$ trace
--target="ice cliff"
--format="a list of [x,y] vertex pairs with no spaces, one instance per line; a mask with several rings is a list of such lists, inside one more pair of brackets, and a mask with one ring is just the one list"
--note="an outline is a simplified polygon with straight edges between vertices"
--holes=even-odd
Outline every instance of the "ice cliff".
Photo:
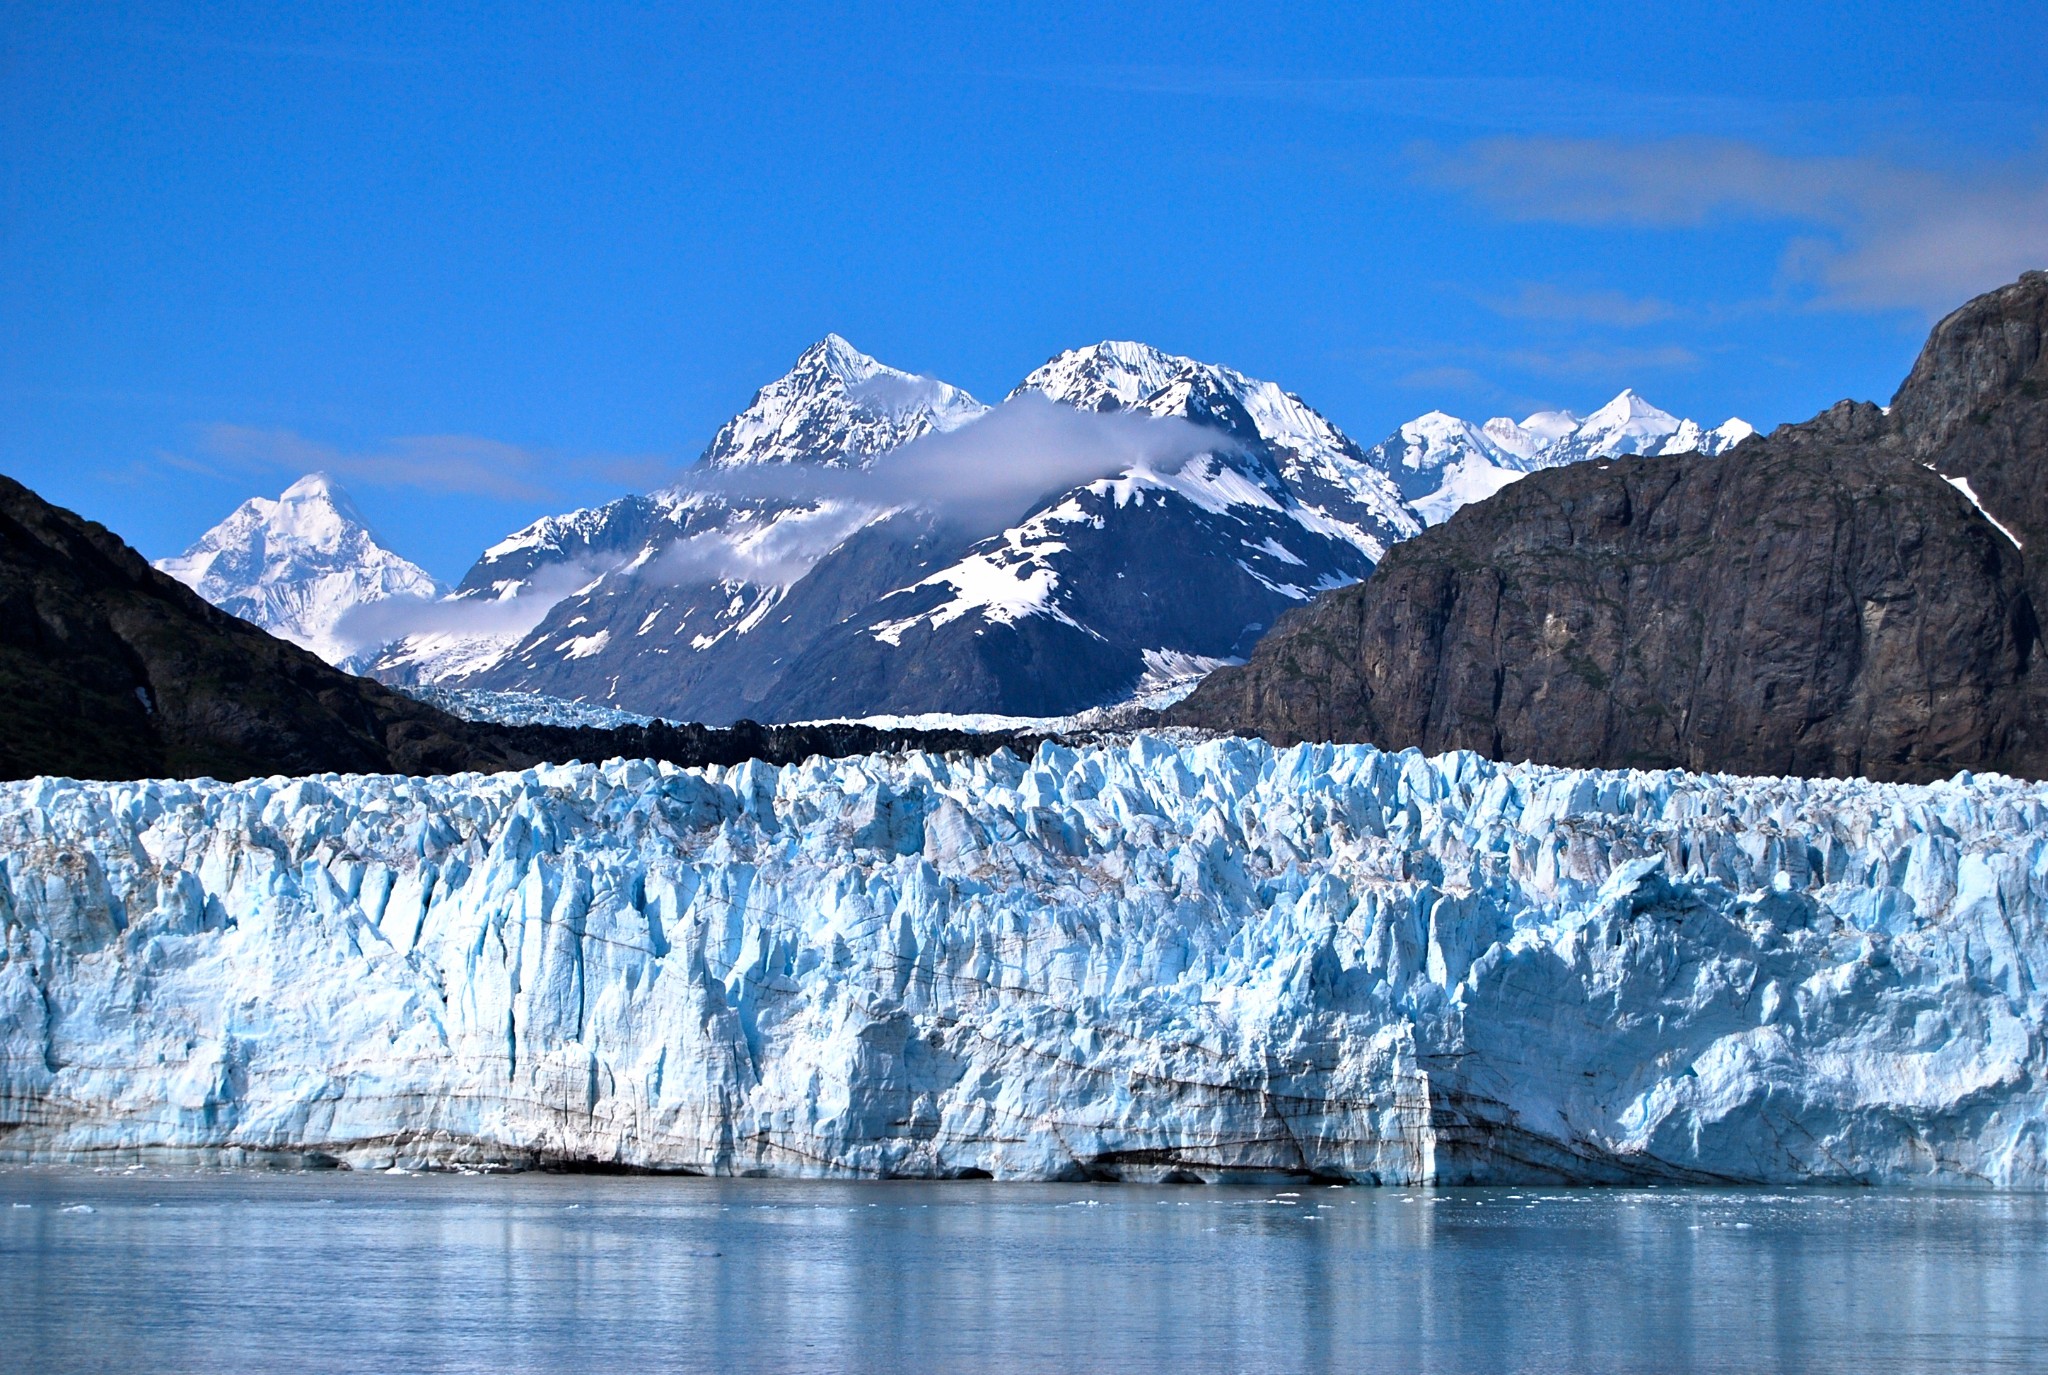
[[1344,746],[1174,745],[1143,735],[1124,745],[980,759],[915,755],[687,771],[631,761],[455,778],[329,777],[234,784],[32,782],[0,786],[0,1155],[21,1158],[329,1156],[360,1165],[603,1161],[721,1173],[1245,1178],[1275,1175],[1373,1181],[1845,1181],[2039,1188],[2044,1184],[2043,977],[2048,971],[2048,787],[1967,776],[1931,787],[1553,769]]

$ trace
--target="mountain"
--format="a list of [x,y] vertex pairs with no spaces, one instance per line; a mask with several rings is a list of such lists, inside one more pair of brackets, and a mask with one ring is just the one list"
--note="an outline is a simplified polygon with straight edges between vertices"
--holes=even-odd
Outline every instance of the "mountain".
[[[830,335],[719,431],[686,485],[536,524],[485,553],[456,594],[476,610],[544,602],[546,614],[482,654],[453,634],[398,643],[378,659],[379,674],[469,688],[538,692],[672,718],[797,720],[935,711],[1047,716],[1082,710],[1242,656],[1282,609],[1364,576],[1391,545],[1421,528],[1392,483],[1346,435],[1274,384],[1132,343],[1108,342],[1061,355],[1033,373],[994,411],[949,385],[887,368]],[[1012,516],[979,528],[960,512],[978,484],[1011,482],[1029,498],[1036,473],[1047,485]],[[937,492],[932,499],[897,475],[921,464]],[[1140,449],[1178,444],[1172,462],[1151,462]]]
[[496,724],[465,720],[330,666],[311,653],[211,605],[107,531],[0,475],[0,778],[242,778],[337,773],[430,774],[521,769],[546,761],[624,757],[698,766],[759,759],[776,762],[905,748],[974,752],[1035,747],[1037,738],[1004,732],[884,731],[855,726],[746,727],[725,731],[657,723],[610,729]]
[[[1262,455],[1291,498],[1289,519],[1296,524],[1336,538],[1378,560],[1390,545],[1418,531],[1415,515],[1388,477],[1356,443],[1294,394],[1231,369],[1165,353],[1140,343],[1108,341],[1058,356],[1029,375],[1012,395],[1038,394],[1078,409],[1100,412],[1127,410],[1158,417],[1179,417],[1220,430],[1241,444],[1247,456]],[[1263,477],[1254,466],[1241,465],[1248,475]]]
[[1593,459],[1629,455],[1722,454],[1756,432],[1747,422],[1733,418],[1710,430],[1671,415],[1627,389],[1584,419],[1569,411],[1537,412],[1519,422],[1500,416],[1478,425],[1435,410],[1409,422],[1367,452],[1370,463],[1390,475],[1427,524],[1439,524],[1462,506],[1488,497],[1530,472]]
[[354,608],[391,597],[426,598],[439,596],[443,590],[426,571],[392,552],[378,541],[346,493],[325,473],[314,473],[297,480],[276,500],[252,497],[181,555],[159,561],[156,567],[186,584],[215,605],[337,664],[360,647],[336,630],[339,620]]
[[1110,341],[1060,355],[1025,378],[1004,404],[1025,406],[1040,398],[1095,416],[1128,415],[1197,426],[1204,448],[1176,469],[1137,466],[1054,494],[1021,522],[947,553],[942,532],[919,532],[931,555],[921,576],[901,578],[866,607],[833,623],[779,680],[771,708],[790,717],[861,715],[884,711],[981,711],[1030,716],[1073,712],[1143,691],[1170,659],[1202,670],[1241,657],[1284,608],[1364,576],[1387,548],[1419,527],[1389,482],[1366,464],[1359,448],[1310,408],[1269,382],[1130,342]]
[[2048,451],[2048,274],[2034,272],[1965,306],[1938,324],[1889,408],[1844,401],[1816,418],[1748,441],[1711,464],[1684,457],[1621,457],[1535,472],[1394,550],[1366,584],[1333,592],[1278,624],[1243,667],[1214,673],[1169,719],[1280,740],[1337,739],[1592,767],[1657,767],[1914,780],[1988,768],[2038,778],[2048,771],[2048,679],[2039,644],[2048,508],[2041,479]]
[[830,333],[716,432],[691,474],[729,477],[728,490],[680,486],[542,519],[486,550],[427,628],[403,636],[377,654],[370,671],[387,681],[537,691],[674,716],[717,661],[701,657],[706,648],[753,629],[784,596],[792,568],[775,562],[779,540],[790,539],[800,547],[785,562],[799,563],[821,541],[828,546],[886,513],[824,498],[806,499],[773,471],[792,466],[857,472],[910,440],[957,430],[989,409],[965,392],[941,381],[889,368]]

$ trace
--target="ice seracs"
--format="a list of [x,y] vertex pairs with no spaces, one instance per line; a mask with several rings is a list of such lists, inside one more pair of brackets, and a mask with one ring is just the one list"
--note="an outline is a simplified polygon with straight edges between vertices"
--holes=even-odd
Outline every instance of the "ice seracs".
[[343,489],[326,473],[312,473],[291,484],[278,499],[250,498],[181,555],[158,561],[156,567],[187,584],[213,604],[338,664],[362,647],[341,628],[342,619],[357,607],[394,597],[433,598],[442,592],[432,575],[382,545]]
[[1988,776],[1925,787],[1539,768],[1326,745],[1280,750],[1238,739],[1183,746],[1143,734],[1121,744],[975,759],[914,754],[695,771],[621,761],[488,776],[102,784],[46,779],[0,786],[0,1156],[43,1160],[327,1158],[367,1167],[605,1162],[729,1174],[1350,1180],[1389,1183],[1804,1182],[2041,1188],[2048,1179],[2048,788]]
[[1441,412],[1431,412],[1405,424],[1368,454],[1372,463],[1390,475],[1427,524],[1439,524],[1460,507],[1489,496],[1532,470],[1603,457],[1692,453],[1715,457],[1756,432],[1747,422],[1733,418],[1709,430],[1659,409],[1631,389],[1627,389],[1583,419],[1569,410],[1539,411],[1519,421],[1499,416],[1478,425]]

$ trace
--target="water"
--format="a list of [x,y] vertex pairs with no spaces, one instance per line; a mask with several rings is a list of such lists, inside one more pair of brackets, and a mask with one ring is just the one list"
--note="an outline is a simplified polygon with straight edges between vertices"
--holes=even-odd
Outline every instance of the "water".
[[2033,1196],[1846,1192],[1262,1189],[901,1183],[848,1184],[641,1178],[112,1173],[0,1171],[0,1368],[23,1371],[632,1370],[801,1371],[1817,1371],[2042,1370],[2048,1359],[2048,1201]]

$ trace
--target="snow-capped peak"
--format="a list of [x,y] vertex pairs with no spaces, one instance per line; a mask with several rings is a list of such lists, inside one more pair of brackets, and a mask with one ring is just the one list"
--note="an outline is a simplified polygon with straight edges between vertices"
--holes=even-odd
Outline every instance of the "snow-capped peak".
[[338,517],[345,524],[361,525],[365,523],[350,497],[329,474],[323,471],[315,471],[302,477],[287,487],[278,500],[278,505],[296,515],[317,523],[325,522],[331,517]]
[[1448,445],[1475,445],[1485,448],[1496,447],[1485,427],[1475,427],[1469,422],[1440,411],[1431,411],[1404,424],[1399,433],[1425,454],[1437,451]]
[[1133,409],[1190,372],[1205,366],[1189,358],[1169,354],[1139,341],[1107,340],[1081,348],[1065,351],[1030,373],[1011,393],[1012,398],[1031,391],[1082,410]]
[[359,648],[336,633],[341,616],[356,606],[394,596],[433,597],[442,591],[430,574],[381,545],[346,492],[326,473],[311,473],[293,483],[278,499],[251,498],[179,556],[160,560],[156,567],[190,586],[209,602],[337,663]]
[[1574,412],[1567,409],[1536,412],[1524,418],[1519,424],[1506,417],[1500,417],[1488,422],[1489,428],[1496,426],[1519,430],[1533,440],[1537,449],[1553,444],[1575,432],[1585,421]]
[[760,390],[749,406],[722,426],[699,461],[712,468],[802,462],[834,466],[865,466],[881,453],[927,433],[953,430],[988,409],[964,391],[940,380],[887,367],[834,332],[804,351],[788,373]]
[[1631,389],[1625,389],[1612,400],[1588,416],[1578,429],[1577,437],[1591,453],[1605,455],[1654,452],[1682,426],[1678,418],[1648,402]]

